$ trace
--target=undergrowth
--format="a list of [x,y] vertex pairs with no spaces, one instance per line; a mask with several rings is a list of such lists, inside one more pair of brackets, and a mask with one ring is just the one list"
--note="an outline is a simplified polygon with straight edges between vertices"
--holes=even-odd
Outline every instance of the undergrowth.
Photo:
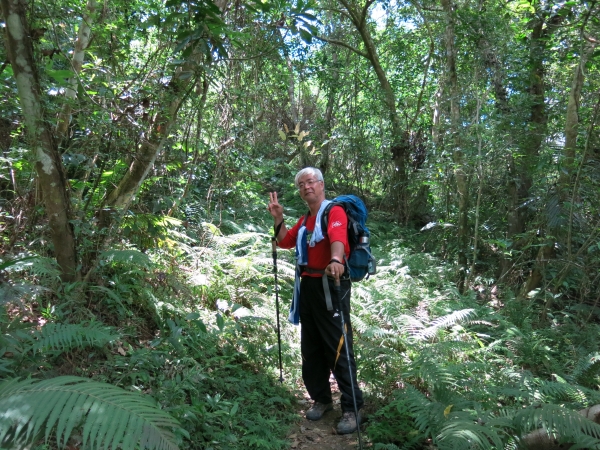
[[[6,279],[1,288],[0,381],[75,376],[118,387],[154,399],[158,408],[177,421],[172,442],[189,449],[287,448],[286,428],[295,420],[294,394],[300,382],[299,330],[286,322],[293,284],[294,269],[291,251],[279,251],[278,272],[284,384],[280,385],[270,221],[257,195],[246,194],[244,213],[225,208],[211,221],[189,221],[185,230],[179,221],[155,219],[163,228],[151,241],[143,240],[143,252],[129,241],[122,241],[99,256],[93,283],[61,283],[55,263],[45,256],[24,253],[2,263]],[[518,302],[509,290],[480,279],[477,287],[462,295],[455,289],[455,267],[436,255],[421,251],[433,241],[430,235],[392,226],[382,213],[370,225],[379,274],[353,286],[352,313],[359,380],[365,389],[369,419],[366,436],[375,449],[411,449],[518,448],[532,431],[545,428],[555,437],[583,448],[600,448],[600,427],[580,417],[576,411],[599,403],[600,359],[597,337],[600,327],[588,315],[573,308],[549,311],[539,297]],[[40,446],[58,436],[53,428],[44,436],[31,435]],[[206,211],[206,205],[183,207],[187,211]],[[301,205],[287,211],[291,218],[301,214]],[[133,230],[136,217],[130,216],[125,225]],[[539,320],[543,310],[548,320]]]

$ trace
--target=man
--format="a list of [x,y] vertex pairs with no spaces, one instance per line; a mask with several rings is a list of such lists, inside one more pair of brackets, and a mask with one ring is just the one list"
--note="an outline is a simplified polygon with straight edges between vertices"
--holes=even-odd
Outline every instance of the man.
[[[329,381],[330,372],[334,373],[341,395],[341,406],[343,414],[336,430],[340,434],[354,433],[363,418],[360,409],[363,405],[362,393],[357,385],[356,368],[352,346],[352,329],[350,323],[350,299],[351,283],[347,274],[344,262],[349,255],[349,246],[347,232],[347,215],[341,206],[330,208],[326,238],[321,229],[321,214],[327,204],[322,173],[317,168],[308,167],[298,172],[294,180],[301,197],[309,207],[309,213],[301,218],[289,231],[283,220],[283,207],[279,204],[276,192],[271,193],[268,209],[274,220],[278,246],[282,248],[296,247],[300,262],[297,272],[300,276],[299,293],[295,294],[293,311],[290,315],[290,322],[298,308],[301,325],[302,377],[313,404],[306,414],[308,420],[319,420],[328,411],[333,410],[332,397]],[[344,347],[341,319],[336,307],[328,309],[327,288],[335,306],[340,299],[346,325],[350,357],[348,361]],[[353,380],[358,413],[358,421],[355,414],[351,380]],[[340,283],[340,291],[336,292],[334,288],[334,280]]]

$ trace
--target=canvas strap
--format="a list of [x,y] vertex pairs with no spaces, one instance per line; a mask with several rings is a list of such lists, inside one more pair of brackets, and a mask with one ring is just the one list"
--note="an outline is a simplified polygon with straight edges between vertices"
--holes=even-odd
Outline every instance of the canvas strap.
[[323,288],[325,296],[327,309],[328,311],[332,311],[333,307],[330,289],[329,288],[329,284],[327,275],[323,274],[322,278]]

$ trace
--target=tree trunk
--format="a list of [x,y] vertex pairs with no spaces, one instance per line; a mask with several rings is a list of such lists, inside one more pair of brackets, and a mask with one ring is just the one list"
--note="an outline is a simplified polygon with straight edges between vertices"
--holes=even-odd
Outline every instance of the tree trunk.
[[199,143],[200,139],[200,135],[202,128],[202,122],[203,112],[207,98],[209,86],[208,76],[206,72],[203,75],[201,97],[197,107],[198,113],[198,119],[197,121],[195,153],[193,160],[188,170],[189,172],[185,186],[185,187],[182,193],[176,200],[168,211],[167,216],[172,216],[175,211],[179,206],[181,202],[188,194],[190,186],[192,186],[193,177],[195,172],[194,171],[197,166],[200,159]]
[[6,26],[6,44],[8,55],[16,80],[19,97],[29,139],[33,147],[35,166],[49,222],[51,236],[57,261],[61,269],[61,276],[64,281],[74,281],[78,279],[77,258],[74,231],[69,221],[70,215],[70,203],[61,158],[54,141],[53,136],[44,119],[43,107],[41,101],[41,92],[33,55],[33,49],[23,3],[18,0],[1,0],[2,10]]
[[319,166],[323,174],[325,174],[329,168],[331,147],[330,143],[334,108],[337,98],[337,86],[339,79],[339,73],[338,52],[336,47],[334,47],[332,56],[333,64],[333,83],[328,92],[327,103],[325,114],[325,125],[322,137],[323,145],[321,150],[322,154]]
[[74,49],[72,61],[72,67],[75,74],[69,81],[69,85],[65,91],[65,97],[66,101],[59,115],[56,131],[59,138],[63,139],[67,137],[68,129],[71,119],[72,108],[71,103],[76,97],[78,81],[78,76],[82,69],[85,54],[85,50],[88,46],[90,42],[91,30],[90,24],[96,8],[96,0],[89,0],[87,4],[87,13],[83,15]]
[[392,125],[391,142],[391,151],[395,166],[395,171],[393,177],[393,198],[396,205],[399,221],[405,221],[407,214],[407,160],[410,148],[408,141],[408,132],[404,131],[396,106],[396,97],[385,72],[380,62],[378,54],[367,24],[366,17],[369,7],[374,1],[369,0],[360,13],[346,0],[338,0],[343,5],[360,35],[367,53],[357,52],[369,60],[376,74],[383,93],[383,99]]
[[509,239],[524,232],[528,219],[527,208],[523,207],[529,197],[529,193],[533,183],[530,171],[534,165],[546,133],[547,117],[544,98],[545,90],[543,61],[548,36],[544,26],[544,19],[539,19],[533,25],[531,36],[529,64],[530,68],[530,79],[529,92],[532,105],[530,111],[529,127],[522,148],[522,155],[515,159],[511,154],[509,163],[510,181],[508,186],[509,198],[508,234]]
[[[198,71],[204,64],[208,64],[212,61],[205,61],[201,53],[195,52],[180,69],[175,71],[165,93],[155,104],[161,105],[152,122],[147,136],[143,136],[139,147],[127,172],[116,188],[106,197],[105,206],[100,214],[100,222],[106,227],[110,222],[109,214],[111,209],[123,210],[128,208],[143,182],[152,168],[157,158],[167,141],[171,130],[176,122],[179,109],[195,84]],[[222,13],[229,8],[229,0],[215,0],[215,4]]]
[[450,0],[440,0],[446,15],[446,30],[445,35],[447,80],[449,87],[451,130],[453,138],[453,161],[455,166],[454,173],[456,180],[459,204],[458,227],[457,235],[458,245],[458,261],[459,273],[458,288],[461,293],[464,291],[467,268],[468,228],[468,207],[469,203],[467,174],[466,173],[466,163],[462,149],[460,134],[461,123],[459,101],[459,90],[456,63],[457,54],[455,44],[454,6],[452,5]]
[[585,77],[585,67],[588,60],[594,50],[594,46],[583,44],[580,60],[574,71],[571,90],[569,96],[565,124],[565,142],[563,152],[563,161],[559,177],[559,188],[562,194],[568,192],[571,187],[571,180],[574,168],[575,158],[577,145],[577,138],[579,123],[579,110],[581,93]]
[[[568,172],[559,174],[558,195],[559,199],[556,208],[562,208],[565,200],[565,194],[570,187],[570,183],[572,168],[574,162],[578,124],[578,111],[581,93],[583,85],[585,64],[591,53],[583,51],[580,57],[580,61],[575,70],[566,114],[564,160],[565,168]],[[555,227],[549,227],[550,236],[543,245],[539,248],[535,263],[521,291],[519,299],[523,299],[530,292],[540,286],[544,278],[543,273],[548,261],[555,257],[554,245],[560,231]],[[533,75],[543,77],[542,59],[543,55],[540,46],[545,46],[545,42],[563,19],[561,15],[552,17],[544,31],[540,19],[534,29],[534,35],[544,39],[544,41],[532,46],[532,50],[535,50],[539,66]],[[532,86],[532,94],[539,97],[532,109],[532,121],[536,119],[540,129],[545,130],[547,119],[543,105],[543,79]],[[532,139],[537,148],[531,147],[531,151],[535,150],[536,157],[543,138],[538,136],[534,133]],[[542,133],[538,129],[538,134]]]
[[516,158],[509,154],[509,177],[510,181],[508,185],[509,200],[508,215],[508,238],[512,239],[525,231],[528,219],[527,208],[523,206],[528,200],[530,190],[533,184],[531,170],[535,163],[546,132],[547,116],[545,108],[545,100],[544,96],[545,90],[543,61],[547,37],[544,27],[544,19],[539,19],[534,24],[531,36],[529,66],[530,64],[530,79],[529,92],[532,105],[530,111],[530,119],[525,141],[523,143],[521,155]]
[[[569,192],[573,191],[572,202],[575,197],[576,188],[572,182],[575,163],[579,117],[579,109],[581,94],[585,77],[585,66],[595,47],[583,43],[580,60],[574,71],[571,89],[569,96],[565,122],[565,142],[563,150],[563,164],[559,172],[558,189],[558,208],[565,213],[574,206],[567,206]],[[540,285],[543,279],[543,270],[548,260],[555,257],[554,242],[560,237],[562,242],[566,241],[564,246],[567,250],[567,260],[571,261],[572,257],[571,232],[572,224],[572,216],[568,223],[566,236],[563,230],[556,226],[549,227],[551,237],[546,244],[540,248],[536,262],[543,260],[535,266],[522,292],[523,296]],[[570,263],[566,263],[559,277],[554,280],[554,290],[556,291],[569,272]],[[548,300],[541,317],[545,320],[547,310],[552,308],[552,300]]]
[[187,86],[187,82],[185,86],[180,86],[173,95],[171,101],[166,100],[164,101],[170,105],[158,113],[155,122],[151,125],[151,129],[148,136],[144,137],[127,172],[118,185],[106,198],[105,206],[120,210],[124,210],[128,208],[143,182],[152,168],[157,157],[167,141],[170,132],[176,120],[178,111],[186,95],[184,91]]

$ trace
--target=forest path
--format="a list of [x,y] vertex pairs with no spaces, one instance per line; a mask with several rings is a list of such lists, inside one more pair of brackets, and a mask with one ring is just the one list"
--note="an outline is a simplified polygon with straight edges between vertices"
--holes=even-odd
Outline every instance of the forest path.
[[[330,379],[333,395],[334,409],[326,413],[322,419],[318,421],[310,421],[305,418],[305,413],[313,403],[303,389],[300,391],[304,394],[298,394],[298,421],[292,428],[288,436],[290,443],[291,449],[314,450],[358,450],[358,436],[356,432],[348,435],[338,435],[335,430],[342,414],[340,404],[340,393],[337,389],[337,385],[333,377]],[[362,431],[363,447],[366,448],[364,441],[364,431]],[[364,424],[361,430],[364,430]]]

